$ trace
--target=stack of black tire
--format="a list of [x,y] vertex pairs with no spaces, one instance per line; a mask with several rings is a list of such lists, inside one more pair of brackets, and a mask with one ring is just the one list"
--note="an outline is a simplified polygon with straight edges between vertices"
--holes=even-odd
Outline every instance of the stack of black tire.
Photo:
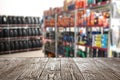
[[[7,16],[3,15],[1,16],[0,14],[0,24],[3,24],[7,26],[4,26],[0,25],[1,29],[0,27],[0,52],[11,51],[17,50],[21,50],[21,51],[25,49],[40,48],[42,47],[42,41],[39,39],[34,39],[31,37],[28,41],[27,37],[26,39],[22,39],[22,41],[20,38],[16,40],[13,40],[14,38],[12,37],[21,37],[34,36],[32,37],[37,36],[41,36],[41,34],[40,27],[35,27],[35,25],[32,25],[33,24],[37,24],[36,26],[39,25],[40,25],[41,21],[40,22],[40,17],[31,17],[15,16]],[[24,28],[24,26],[16,28],[8,28],[7,24],[8,25],[12,24],[10,25],[15,24],[31,24],[31,25],[27,25],[29,26],[28,28]],[[11,38],[13,39],[11,40],[12,39],[8,40],[8,38]],[[3,38],[7,38],[6,40]],[[10,27],[12,27],[11,25]]]
[[4,38],[13,37],[19,37],[32,36],[40,36],[41,34],[40,28],[26,28],[28,29],[22,28],[19,28],[15,29],[1,29],[0,32],[0,38]]
[[28,43],[28,48],[38,48],[42,47],[42,41],[38,39],[34,40],[29,40]]
[[40,36],[41,34],[40,28],[28,28],[27,30],[28,36]]
[[26,16],[28,17],[18,16],[10,16],[0,15],[0,24],[40,24],[41,23],[40,18],[41,17],[30,17]]
[[17,50],[21,50],[31,48],[38,48],[42,47],[42,43],[40,39],[37,39],[33,40],[22,40],[14,41],[6,42],[8,41],[4,42],[0,42],[0,52],[7,51]]

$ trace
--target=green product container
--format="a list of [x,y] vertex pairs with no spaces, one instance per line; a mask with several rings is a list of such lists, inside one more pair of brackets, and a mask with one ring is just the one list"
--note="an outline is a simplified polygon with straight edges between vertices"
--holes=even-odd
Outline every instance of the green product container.
[[88,4],[93,4],[94,2],[94,0],[88,0]]
[[70,47],[65,47],[65,51],[66,51],[65,55],[66,57],[70,57],[69,51],[70,53]]
[[96,0],[96,3],[102,2],[102,0]]
[[86,57],[84,52],[80,50],[77,52],[77,54],[82,56],[82,58],[85,58]]
[[[74,48],[72,46],[70,49],[70,57],[74,57]],[[71,54],[72,51],[72,56]]]

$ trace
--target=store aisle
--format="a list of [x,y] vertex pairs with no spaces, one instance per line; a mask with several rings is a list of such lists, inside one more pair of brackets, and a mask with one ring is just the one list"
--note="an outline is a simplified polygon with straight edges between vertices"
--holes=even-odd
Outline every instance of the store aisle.
[[39,51],[33,51],[27,52],[15,53],[12,54],[0,55],[0,57],[44,57],[44,52],[43,54],[42,50],[37,50]]

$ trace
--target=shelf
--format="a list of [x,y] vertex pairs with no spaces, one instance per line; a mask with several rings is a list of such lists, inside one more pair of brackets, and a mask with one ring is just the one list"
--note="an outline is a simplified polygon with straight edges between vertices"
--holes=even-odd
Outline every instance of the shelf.
[[0,54],[7,54],[11,52],[9,51],[4,51],[0,52]]
[[74,28],[74,26],[56,26],[58,27],[67,28],[71,27],[69,28]]
[[42,24],[26,24],[29,26],[40,26]]
[[36,50],[41,50],[43,48],[40,47],[38,48],[31,48],[18,50],[6,51],[0,52],[0,54],[6,54],[4,53],[8,54],[6,53],[12,53],[23,52]]
[[106,48],[104,48],[93,46],[86,45],[77,43],[77,45],[78,45],[91,48],[93,49],[97,49],[105,51],[109,50]]
[[103,51],[107,51],[109,49],[105,48],[102,48],[94,46],[91,47],[94,49],[98,49]]
[[0,24],[0,27],[8,27],[9,24]]
[[[106,26],[106,27],[102,25],[78,25],[77,27],[86,28],[87,27],[91,28],[89,27],[97,27],[106,28],[110,28]],[[67,28],[71,27],[69,28],[74,28],[74,26],[67,26],[65,27],[61,26],[57,26],[60,27]]]
[[7,26],[11,27],[9,26],[14,27],[18,26],[16,27],[21,26],[40,26],[42,24],[0,24],[0,27],[9,27]]
[[51,41],[55,42],[55,40],[53,39],[46,39],[45,37],[45,41],[46,41],[53,42]]
[[78,45],[86,47],[91,47],[91,46],[83,44],[77,43],[77,45]]
[[8,52],[10,53],[14,53],[21,52],[25,52],[29,50],[30,49],[22,49],[20,50],[13,50]]
[[64,42],[64,41],[59,39],[58,41],[60,42]]
[[87,8],[91,8],[89,9],[93,8],[97,8],[105,6],[110,3],[110,0],[104,2],[100,2],[97,4],[91,4],[86,7]]
[[54,53],[56,52],[49,49],[46,49],[44,50],[52,53]]
[[74,42],[62,41],[69,44],[70,43],[74,43]]
[[38,38],[42,38],[42,36],[28,36],[24,37],[12,37],[4,38],[0,38],[0,41],[7,40],[13,40],[26,39],[33,39]]
[[32,38],[30,39],[34,38],[32,39],[37,38],[42,38],[42,36],[28,36],[28,39]]
[[58,12],[58,16],[65,14],[69,14],[73,13],[75,9],[73,9],[71,10],[66,11],[59,13]]
[[45,28],[55,28],[55,26],[45,26]]
[[75,42],[70,42],[62,40],[57,40],[60,42],[72,43],[73,43]]
[[104,28],[108,28],[110,27],[106,27],[102,25],[79,25],[76,27],[85,27],[83,28],[90,27],[88,28],[93,27],[99,27]]
[[40,47],[38,48],[30,48],[29,51],[37,50],[41,50],[43,48]]

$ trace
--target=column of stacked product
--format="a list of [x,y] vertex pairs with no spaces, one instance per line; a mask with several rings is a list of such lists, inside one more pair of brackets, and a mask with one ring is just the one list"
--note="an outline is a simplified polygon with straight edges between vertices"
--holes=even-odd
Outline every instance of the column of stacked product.
[[[78,36],[74,39],[76,39],[78,40],[77,43],[76,44],[76,40],[75,40],[75,44],[79,45],[75,48],[76,52],[75,54],[79,57],[84,57],[88,56],[93,57],[106,57],[109,55],[107,54],[108,48],[108,37],[109,31],[108,27],[109,29],[110,12],[110,4],[109,6],[110,0],[78,0],[74,1],[70,1],[71,2],[67,3],[66,2],[65,0],[66,5],[65,6],[65,9],[67,5],[67,11],[75,10],[76,13],[78,13],[74,15],[76,16],[75,23],[75,35],[77,35]],[[76,31],[77,29],[77,33]]]
[[42,45],[41,38],[40,19],[39,17],[31,17],[15,16],[10,16],[0,15],[0,54],[11,53],[19,52],[28,51],[35,50],[39,49],[37,50],[41,49]]
[[[79,27],[78,32],[78,45],[81,45],[77,47],[82,48],[77,51],[77,54],[78,56],[87,57],[85,56],[94,57],[106,57],[108,56],[107,51],[108,53],[108,42],[109,28],[110,24],[109,26],[110,14],[110,1],[108,0],[101,0],[94,2],[94,0],[92,1],[88,0],[87,5],[85,1],[84,4],[83,6],[77,5],[76,7],[81,9],[78,9],[77,19],[78,23],[77,21],[77,26]],[[79,5],[81,2],[82,1],[78,1]],[[82,46],[84,47],[81,47]],[[88,53],[90,54],[87,54]]]
[[45,55],[48,57],[55,57],[55,28],[56,30],[55,23],[55,15],[51,10],[53,9],[50,8],[50,11],[45,11],[44,13],[44,17],[45,31],[45,38],[44,36],[45,44],[45,49],[44,47]]
[[57,24],[58,30],[58,36],[57,34],[58,38],[58,47],[57,45],[58,49],[58,53],[57,51],[58,57],[74,57],[75,56],[74,53],[74,12],[70,11],[72,12],[63,12],[58,15],[58,19],[57,23],[58,25]]
[[[57,32],[52,35],[50,32],[49,33],[46,31],[47,32],[46,34],[46,38],[49,38],[48,34],[49,36],[50,34],[52,38],[53,36],[54,40],[51,40],[51,42],[54,42],[54,44],[52,44],[51,46],[50,41],[50,39],[48,42],[48,39],[45,40],[47,40],[45,48],[45,52],[47,50],[46,54],[47,53],[49,52],[50,55],[51,52],[54,53],[54,56],[52,55],[53,58],[55,55],[55,51],[57,52],[57,56],[55,57],[74,57],[74,12],[71,13],[67,12],[63,12],[63,8],[61,7],[58,8],[53,8],[55,9],[50,8],[50,10],[46,11],[45,10],[44,16],[49,16],[51,15],[53,16],[54,14],[54,17],[54,18],[47,17],[47,18],[45,17],[45,27],[53,27],[54,27],[54,33],[57,29]],[[55,24],[56,23],[57,23],[57,27],[55,27]],[[57,21],[55,22],[55,20],[57,17]],[[49,28],[49,32],[50,30],[50,28]],[[48,44],[50,44],[49,47]],[[52,45],[53,45],[55,46],[53,47]],[[55,16],[56,15],[57,13],[57,16]],[[48,56],[50,57],[49,54]],[[55,45],[56,44],[58,45]]]
[[[57,34],[57,46],[54,47],[57,47],[57,56],[55,57],[106,57],[108,56],[107,51],[108,53],[108,39],[109,31],[110,9],[110,0],[65,0],[64,2],[64,6],[48,10],[49,11],[44,11],[47,13],[53,13],[58,15],[57,17],[57,21],[53,21],[56,22],[57,22],[57,33],[54,34]],[[52,22],[48,21],[49,24]]]

